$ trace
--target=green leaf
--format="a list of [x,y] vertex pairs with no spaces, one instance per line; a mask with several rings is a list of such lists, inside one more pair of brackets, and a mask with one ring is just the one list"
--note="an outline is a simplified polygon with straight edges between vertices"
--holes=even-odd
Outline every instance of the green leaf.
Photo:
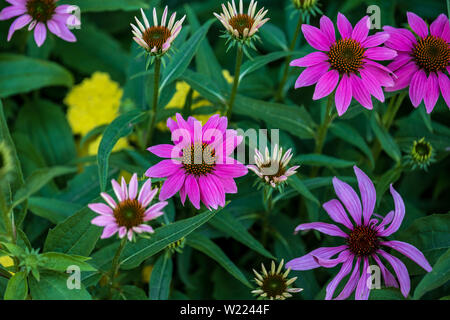
[[405,300],[399,289],[395,288],[383,288],[381,289],[372,289],[370,292],[369,300]]
[[21,108],[16,123],[16,132],[21,132],[27,135],[33,145],[45,159],[46,166],[50,167],[60,165],[66,165],[76,157],[76,147],[72,132],[62,107],[49,101],[40,99],[34,99]]
[[7,198],[8,206],[12,200],[11,196],[19,187],[23,185],[24,181],[22,172],[21,165],[18,158],[16,148],[12,139],[5,117],[3,105],[0,99],[0,140],[5,142],[9,148],[13,159],[13,174],[9,183],[8,190],[9,188],[10,196]]
[[113,300],[147,300],[147,296],[143,290],[142,289],[135,286],[129,285],[124,285],[116,289],[119,291],[115,293],[113,297]]
[[356,162],[344,160],[329,156],[320,154],[302,154],[295,157],[295,161],[302,165],[319,166],[324,166],[332,168],[344,168],[353,166]]
[[[64,64],[85,75],[90,75],[95,72],[100,71],[109,73],[112,79],[122,82],[125,78],[124,67],[128,64],[130,57],[128,53],[124,50],[119,42],[111,35],[99,28],[87,22],[83,21],[80,30],[73,30],[77,38],[77,43],[72,43],[59,39],[57,40],[53,54],[61,60]],[[105,4],[111,1],[103,1]]]
[[288,46],[286,37],[283,31],[279,28],[273,24],[269,23],[266,23],[259,31],[264,42],[268,41],[267,42],[283,50],[288,50]]
[[403,170],[402,166],[397,166],[387,171],[381,176],[376,184],[377,202],[377,207],[383,197],[384,193],[389,189],[390,184],[392,184],[396,182],[400,177]]
[[162,254],[158,259],[155,264],[152,270],[149,285],[149,298],[152,300],[167,300],[169,296],[173,269],[173,263],[170,255],[166,254]]
[[47,61],[25,57],[25,56],[9,54],[0,54],[0,97],[5,97],[21,93],[25,93],[45,87],[50,86],[62,86],[71,87],[73,84],[73,77],[67,70],[55,63]]
[[165,248],[170,244],[177,241],[186,236],[212,218],[215,214],[222,209],[211,211],[206,211],[193,217],[175,222],[161,227],[156,230],[154,234],[151,235],[150,239],[143,239],[139,241],[131,246],[126,246],[121,256],[121,267],[125,269],[130,269],[138,266],[142,262]]
[[[439,257],[447,251],[450,246],[450,213],[445,214],[435,214],[424,217],[415,220],[406,230],[400,231],[395,234],[395,239],[409,243],[419,249],[425,256],[431,265],[435,264]],[[399,255],[399,256],[405,263],[411,275],[416,275],[425,273],[426,271],[417,265],[416,263],[409,259]]]
[[252,286],[239,269],[214,242],[202,235],[193,233],[186,240],[186,244],[197,250],[202,252],[211,258],[216,261],[227,271],[233,276],[240,281],[245,285],[250,288],[252,288]]
[[444,284],[450,280],[450,249],[448,249],[438,260],[434,266],[432,271],[426,274],[421,281],[417,286],[414,293],[413,299],[419,299],[426,293]]
[[330,130],[334,135],[350,144],[351,144],[358,148],[367,156],[371,163],[372,167],[376,166],[375,165],[373,155],[369,147],[362,136],[351,126],[345,123],[333,123],[330,128]]
[[69,289],[68,282],[70,274],[51,271],[44,271],[40,273],[40,281],[37,281],[34,277],[30,277],[29,280],[30,294],[33,300],[91,300],[91,296],[81,282],[80,289]]
[[57,252],[47,252],[40,255],[41,257],[45,258],[44,263],[40,266],[43,268],[55,271],[66,272],[69,266],[75,265],[80,268],[80,271],[96,271],[96,269],[89,264],[85,262],[86,258],[84,257],[80,257]]
[[397,144],[392,137],[383,126],[381,126],[375,116],[371,116],[370,122],[372,128],[382,147],[385,152],[394,160],[399,164],[401,160],[401,153],[399,148]]
[[191,36],[189,40],[184,43],[177,51],[173,56],[168,64],[164,69],[162,75],[162,79],[159,87],[160,92],[168,85],[182,75],[189,65],[200,45],[200,44],[205,37],[211,25],[214,21],[214,19],[211,19],[207,22]]
[[289,177],[288,181],[289,185],[295,189],[295,190],[306,198],[312,201],[318,205],[320,204],[318,200],[309,190],[304,183],[297,175],[294,175]]
[[55,224],[62,222],[65,219],[69,217],[83,208],[81,205],[56,199],[40,197],[30,197],[28,200],[28,209],[34,214],[50,221]]
[[102,137],[99,147],[97,156],[99,177],[101,190],[105,191],[108,174],[109,162],[109,157],[111,152],[118,140],[132,133],[134,126],[144,120],[147,114],[134,110],[123,114],[116,118],[106,129]]
[[[206,36],[202,41],[196,55],[196,60],[195,60],[197,71],[201,74],[206,76],[213,80],[213,81],[220,89],[224,90],[228,90],[229,86],[222,73],[222,67],[219,63],[215,54]],[[188,19],[190,25],[194,31],[198,30],[201,27],[194,10],[188,5],[185,5],[184,8],[185,8]]]
[[[44,244],[44,252],[60,252],[68,254],[74,254],[82,256],[89,256],[94,248],[97,241],[103,229],[90,223],[92,219],[98,215],[87,207],[84,208],[51,229],[50,230]],[[102,201],[100,197],[91,201],[94,203]]]
[[257,120],[263,120],[275,128],[280,128],[294,135],[303,139],[311,139],[315,137],[314,128],[315,126],[306,110],[297,106],[291,106],[249,98],[241,95],[237,95],[233,112],[237,114],[247,116]]
[[213,103],[221,104],[222,105],[226,104],[226,99],[222,93],[217,87],[212,79],[202,74],[194,72],[188,69],[187,69],[180,78],[185,81],[195,90],[199,92],[201,96],[205,98],[209,101]]
[[82,149],[88,141],[92,140],[103,133],[107,127],[107,125],[100,125],[91,130],[83,136],[80,140],[79,144],[79,148]]
[[27,274],[25,271],[21,271],[16,273],[9,279],[7,287],[4,295],[4,299],[7,300],[24,300],[27,298],[28,292]]
[[268,251],[264,247],[264,246],[253,237],[239,221],[228,212],[224,210],[220,215],[217,215],[212,219],[209,222],[212,226],[230,236],[248,247],[253,250],[270,259],[275,259],[273,255]]
[[14,197],[13,207],[15,207],[24,201],[29,197],[40,190],[44,186],[56,177],[72,173],[77,171],[77,168],[67,167],[55,167],[51,168],[38,169],[29,177],[28,177],[23,187],[20,188],[16,193]]
[[[145,1],[141,0],[62,0],[61,3],[65,3],[79,7],[81,12],[90,12],[113,11],[119,10],[130,11],[138,10],[141,8],[147,9],[149,6]],[[84,23],[82,27],[84,27]]]
[[263,67],[268,64],[287,56],[294,55],[303,55],[306,53],[302,51],[291,52],[285,51],[278,52],[273,52],[266,55],[256,57],[256,58],[247,61],[242,65],[239,80],[240,82],[248,74],[257,70]]

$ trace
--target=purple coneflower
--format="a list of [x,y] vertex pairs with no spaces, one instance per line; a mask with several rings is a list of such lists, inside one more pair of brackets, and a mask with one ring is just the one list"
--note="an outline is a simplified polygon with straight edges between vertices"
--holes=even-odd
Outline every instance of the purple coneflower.
[[369,37],[369,17],[365,16],[356,24],[354,29],[345,16],[339,12],[337,19],[337,26],[342,38],[336,41],[334,25],[328,17],[324,16],[320,19],[320,29],[310,25],[303,25],[302,30],[306,40],[314,48],[321,51],[311,53],[304,57],[291,62],[290,66],[306,67],[295,82],[295,89],[316,84],[315,91],[313,97],[315,101],[331,94],[336,88],[335,99],[336,108],[339,116],[345,113],[350,104],[353,96],[364,108],[373,109],[371,96],[384,103],[384,95],[382,87],[388,87],[393,85],[392,73],[389,69],[373,60],[392,60],[397,54],[395,50],[379,46],[389,38],[388,34],[381,32]]
[[127,235],[128,240],[132,241],[134,233],[140,233],[144,232],[153,233],[153,228],[145,223],[158,217],[165,213],[161,211],[167,204],[167,202],[158,202],[147,208],[159,190],[151,188],[151,180],[149,179],[144,183],[138,195],[138,181],[136,172],[131,179],[128,187],[123,177],[120,185],[116,180],[112,180],[112,186],[118,201],[117,203],[111,196],[106,193],[102,192],[101,195],[108,205],[101,203],[95,203],[87,205],[90,209],[99,214],[99,216],[93,219],[91,223],[104,228],[101,238],[108,238],[118,232],[120,239]]
[[258,149],[255,149],[255,154],[254,159],[256,165],[248,165],[247,167],[251,170],[267,184],[275,188],[279,185],[287,180],[289,176],[294,175],[296,171],[300,166],[294,166],[288,169],[287,166],[292,157],[291,149],[287,150],[283,155],[283,149],[278,147],[276,144],[272,154],[272,156],[270,156],[268,147],[266,147],[264,157]]
[[[376,201],[376,192],[372,182],[363,171],[354,166],[354,170],[357,178],[361,197],[361,202],[353,188],[344,182],[335,177],[333,179],[334,188],[339,200],[333,199],[325,203],[323,207],[327,212],[332,220],[345,226],[349,230],[345,232],[335,225],[319,222],[302,224],[296,227],[295,231],[314,229],[329,235],[345,238],[345,244],[337,247],[325,247],[319,248],[303,256],[290,261],[285,265],[293,270],[308,270],[323,266],[330,268],[342,263],[342,267],[336,276],[328,285],[326,289],[326,299],[331,299],[340,281],[351,272],[348,281],[336,299],[346,299],[355,290],[355,299],[368,299],[370,291],[367,281],[369,277],[367,270],[369,266],[369,258],[373,260],[379,267],[387,287],[398,287],[396,279],[381,261],[382,257],[391,265],[397,277],[401,292],[406,298],[410,290],[410,280],[407,268],[401,260],[383,250],[382,246],[394,249],[414,261],[428,272],[432,270],[430,265],[422,253],[415,247],[407,243],[399,241],[389,241],[385,239],[399,229],[405,214],[405,207],[402,198],[391,185],[390,190],[394,200],[395,210],[388,213],[384,218],[373,213]],[[341,203],[343,203],[354,222],[351,222]],[[380,224],[373,216],[381,220]],[[337,258],[331,258],[339,253]],[[359,273],[362,264],[362,274]]]
[[228,8],[222,3],[222,8],[223,12],[221,14],[213,13],[216,17],[223,25],[232,38],[238,40],[245,41],[253,36],[270,18],[264,18],[268,11],[262,8],[256,13],[257,1],[251,0],[248,10],[244,13],[243,2],[244,1],[240,0],[239,5],[239,12],[237,9],[234,0],[232,0],[232,3],[228,2],[227,4]]
[[414,107],[418,107],[423,99],[428,114],[432,112],[441,92],[446,104],[450,109],[450,82],[448,76],[450,72],[450,23],[448,18],[445,14],[441,14],[429,27],[430,33],[427,25],[422,18],[411,12],[407,12],[408,24],[417,36],[417,38],[410,30],[403,28],[395,28],[385,25],[384,30],[391,36],[385,45],[398,51],[398,55],[388,67],[397,75],[398,79],[395,80],[394,86],[385,91],[395,91],[400,90],[409,86],[409,93],[410,99]]
[[159,199],[166,200],[179,192],[183,205],[187,195],[195,208],[200,209],[200,200],[207,207],[216,209],[220,206],[225,206],[225,193],[237,193],[237,188],[234,178],[246,175],[248,170],[245,165],[230,157],[234,150],[242,141],[243,137],[237,135],[237,131],[227,129],[227,117],[221,117],[217,114],[213,116],[203,125],[193,117],[189,117],[187,121],[177,112],[175,121],[170,118],[167,121],[167,126],[171,131],[174,144],[163,144],[150,147],[148,150],[158,156],[166,159],[148,169],[145,174],[149,177],[168,177],[161,188]]
[[75,42],[76,38],[67,26],[76,26],[80,25],[80,21],[75,16],[70,13],[73,6],[69,5],[56,6],[57,0],[5,0],[12,5],[3,9],[0,13],[0,20],[6,20],[18,16],[11,25],[8,34],[7,41],[10,41],[13,33],[29,24],[28,30],[31,31],[34,27],[34,37],[36,44],[40,47],[45,41],[47,34],[47,28],[54,34],[64,40],[70,42]]
[[143,25],[136,16],[135,18],[138,28],[133,24],[131,24],[134,41],[147,51],[153,55],[162,55],[170,49],[171,45],[182,29],[182,24],[187,16],[183,16],[180,20],[176,21],[176,11],[172,14],[166,27],[166,21],[168,14],[168,8],[166,5],[159,25],[156,10],[157,9],[153,8],[153,26],[151,26],[142,8],[141,9],[142,18],[144,23]]

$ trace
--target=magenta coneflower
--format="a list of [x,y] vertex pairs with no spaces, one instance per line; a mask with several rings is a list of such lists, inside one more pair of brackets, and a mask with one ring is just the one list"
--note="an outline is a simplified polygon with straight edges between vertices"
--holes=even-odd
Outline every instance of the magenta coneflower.
[[106,193],[102,192],[101,195],[108,205],[101,203],[88,204],[89,208],[100,215],[93,219],[91,223],[104,228],[101,238],[109,238],[117,232],[122,239],[126,234],[130,242],[133,238],[134,233],[140,233],[144,232],[153,233],[153,228],[145,223],[158,217],[165,213],[161,211],[167,204],[167,202],[158,202],[147,208],[159,190],[151,188],[151,180],[149,179],[144,183],[138,195],[138,181],[136,172],[131,179],[128,187],[123,177],[120,185],[116,180],[112,179],[112,186],[118,201],[117,203],[111,196]]
[[[357,178],[362,202],[352,187],[335,177],[333,179],[334,190],[340,200],[334,199],[322,204],[332,220],[345,226],[349,231],[345,232],[335,225],[319,222],[302,224],[296,227],[295,231],[314,229],[329,235],[345,238],[345,244],[335,247],[325,247],[319,248],[301,257],[289,261],[285,266],[295,270],[308,270],[323,266],[329,268],[341,263],[342,267],[336,276],[328,285],[326,289],[326,299],[332,299],[334,293],[341,280],[352,271],[347,283],[336,299],[346,299],[355,290],[355,299],[368,299],[370,291],[367,281],[370,276],[367,272],[370,258],[378,265],[387,287],[398,287],[396,279],[381,261],[382,257],[391,265],[397,277],[401,292],[406,298],[410,290],[410,280],[407,268],[400,260],[382,249],[383,246],[394,249],[414,261],[428,272],[432,270],[430,265],[422,253],[415,247],[407,243],[399,241],[389,241],[385,239],[399,229],[405,214],[405,207],[402,198],[391,185],[390,190],[394,200],[395,210],[388,213],[384,218],[373,213],[376,201],[376,192],[372,182],[363,171],[354,166],[354,170]],[[351,222],[341,203],[341,201],[354,221]],[[337,258],[331,258],[339,253]],[[362,274],[359,273],[362,264]],[[381,220],[375,219],[372,215]]]
[[166,159],[148,169],[145,174],[149,177],[168,177],[161,188],[159,199],[166,200],[179,192],[183,205],[187,195],[192,203],[199,210],[201,200],[206,207],[216,209],[220,206],[225,206],[225,193],[237,193],[237,188],[234,178],[246,175],[248,170],[243,164],[230,157],[234,150],[242,141],[243,137],[237,135],[237,131],[227,129],[227,117],[221,117],[217,114],[213,116],[203,125],[193,117],[189,117],[187,121],[177,112],[175,121],[170,118],[167,121],[167,126],[171,131],[174,144],[163,144],[150,147],[148,150],[158,156]]
[[356,24],[354,29],[344,15],[339,13],[337,19],[337,26],[342,38],[336,41],[334,25],[328,17],[324,16],[320,19],[320,29],[309,25],[303,25],[302,30],[306,40],[314,48],[321,51],[312,53],[302,58],[293,60],[290,66],[307,67],[299,76],[295,84],[295,88],[309,86],[317,83],[313,97],[314,100],[320,99],[332,93],[336,87],[335,100],[336,108],[339,116],[345,113],[353,97],[364,107],[368,109],[373,109],[371,95],[383,103],[384,97],[382,87],[388,87],[393,85],[392,72],[387,68],[372,60],[391,60],[397,55],[396,50],[380,47],[390,36],[383,32],[368,37],[369,27],[369,17],[365,16]]
[[143,25],[136,16],[135,18],[138,28],[133,24],[131,24],[134,41],[148,52],[153,55],[162,55],[170,49],[172,43],[181,31],[183,22],[186,16],[183,16],[180,20],[176,21],[176,11],[172,14],[166,26],[166,21],[168,14],[168,7],[166,6],[159,24],[155,7],[153,9],[153,25],[151,26],[143,10],[141,9],[142,18],[144,23]]
[[75,42],[76,38],[67,26],[77,26],[81,23],[75,16],[70,13],[73,6],[69,5],[56,6],[57,0],[5,0],[12,5],[3,9],[0,13],[0,20],[6,20],[18,16],[11,25],[9,31],[7,41],[10,41],[13,33],[29,24],[28,30],[31,31],[34,27],[34,37],[36,44],[40,47],[45,41],[47,34],[47,28],[54,34],[64,40],[70,42]]
[[414,107],[418,107],[423,99],[428,114],[432,112],[441,92],[446,104],[450,109],[450,82],[448,76],[450,72],[450,23],[448,18],[445,14],[441,14],[430,26],[430,33],[427,25],[422,18],[411,12],[407,12],[408,24],[417,36],[407,29],[385,26],[384,30],[391,36],[385,45],[398,51],[398,55],[388,67],[398,76],[393,86],[385,91],[395,91],[400,90],[409,86],[409,91],[410,99]]

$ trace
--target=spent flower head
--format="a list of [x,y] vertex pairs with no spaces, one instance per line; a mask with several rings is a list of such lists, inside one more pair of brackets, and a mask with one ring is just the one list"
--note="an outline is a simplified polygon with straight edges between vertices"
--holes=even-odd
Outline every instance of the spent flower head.
[[226,30],[223,37],[227,38],[227,43],[229,43],[227,50],[229,49],[238,43],[243,45],[247,45],[256,50],[253,43],[255,39],[260,40],[257,34],[258,30],[270,19],[265,17],[268,11],[262,8],[257,12],[257,1],[251,0],[248,10],[244,11],[243,1],[239,0],[239,11],[237,8],[234,0],[231,2],[226,3],[228,5],[222,4],[222,13],[220,14],[214,13],[217,19],[222,23]]
[[411,165],[413,170],[418,167],[426,171],[431,163],[435,162],[434,156],[435,152],[431,144],[423,138],[413,141],[412,146],[407,150],[408,154],[405,157],[407,164]]
[[74,6],[68,5],[63,5],[57,6],[57,0],[5,0],[12,5],[3,9],[0,13],[0,20],[7,20],[14,17],[17,17],[11,25],[8,34],[7,41],[10,41],[14,32],[28,25],[28,31],[34,30],[34,38],[38,48],[43,44],[47,36],[47,29],[58,37],[69,42],[75,42],[76,38],[68,27],[78,27],[81,23],[75,15],[71,14]]
[[87,205],[91,210],[99,214],[91,223],[104,228],[101,238],[109,238],[118,232],[119,238],[124,238],[126,235],[131,242],[135,233],[139,234],[144,232],[153,233],[153,228],[145,223],[164,214],[162,210],[168,203],[166,202],[157,202],[148,208],[158,191],[157,187],[152,190],[150,178],[145,182],[138,195],[138,183],[137,174],[134,173],[127,188],[126,180],[122,177],[121,185],[115,180],[111,181],[113,189],[118,201],[117,203],[109,194],[102,192],[101,195],[108,205],[101,203],[94,203]]
[[255,149],[255,157],[254,155],[255,165],[248,165],[247,167],[251,170],[260,178],[263,185],[269,185],[273,188],[281,187],[283,183],[285,183],[289,176],[294,175],[300,166],[295,166],[288,168],[287,167],[293,155],[291,149],[287,150],[283,155],[283,149],[276,144],[271,157],[268,147],[266,147],[264,156],[258,149]]
[[150,24],[142,8],[141,11],[143,23],[142,24],[136,16],[135,18],[137,26],[133,24],[131,24],[134,41],[143,48],[144,48],[147,53],[154,57],[158,57],[159,58],[166,54],[171,47],[172,43],[176,38],[180,32],[186,16],[184,16],[179,20],[176,21],[176,12],[173,13],[166,25],[166,21],[168,16],[168,7],[166,6],[160,21],[158,21],[156,10],[156,8],[153,8],[153,25]]
[[271,262],[271,268],[268,272],[263,264],[261,264],[262,271],[259,273],[253,269],[255,276],[254,280],[259,287],[251,292],[260,299],[281,300],[292,297],[292,293],[297,293],[302,291],[304,289],[298,288],[293,288],[292,285],[297,279],[297,277],[289,278],[290,268],[282,272],[282,268],[285,261],[282,259],[277,269],[274,261]]

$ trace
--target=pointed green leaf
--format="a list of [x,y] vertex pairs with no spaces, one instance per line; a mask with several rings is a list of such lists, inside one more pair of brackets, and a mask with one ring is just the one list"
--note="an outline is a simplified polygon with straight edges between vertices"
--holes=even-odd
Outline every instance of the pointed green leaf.
[[152,300],[167,300],[169,296],[171,280],[172,280],[173,264],[171,256],[167,254],[162,254],[158,259],[153,267],[149,284],[149,298]]

